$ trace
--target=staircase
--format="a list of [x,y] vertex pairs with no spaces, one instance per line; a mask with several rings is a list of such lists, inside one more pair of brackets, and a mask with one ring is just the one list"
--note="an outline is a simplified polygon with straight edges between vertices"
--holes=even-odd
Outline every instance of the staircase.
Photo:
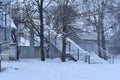
[[[75,35],[71,37],[70,35],[70,38],[67,38],[67,42],[69,42],[73,45],[70,45],[73,47],[74,45],[74,49],[76,49],[69,52],[70,51],[66,51],[66,57],[75,61],[79,60],[82,61],[86,62],[86,61],[91,64],[99,64],[107,62],[106,61],[98,57],[98,55],[92,52],[90,52],[86,51],[79,46],[81,44],[79,43],[83,41],[76,35]],[[62,51],[61,52],[61,47],[56,46],[54,43],[55,42],[52,42],[48,40],[48,41],[56,50],[59,54],[59,57],[61,57]],[[89,60],[87,56],[90,56],[90,58]],[[56,44],[59,45],[61,44]]]
[[[47,42],[50,46],[51,47],[55,49],[55,53],[54,56],[59,57],[61,57],[62,53],[62,51],[55,45],[50,41],[48,39]],[[72,56],[74,55],[68,54],[67,54],[64,56],[70,60],[77,61],[77,59]],[[53,51],[52,52],[53,54]]]
[[[67,52],[66,56],[68,59],[76,61],[78,60],[90,63],[91,64],[99,64],[108,62],[104,60],[97,56],[99,55],[95,54],[95,52],[92,52],[86,51],[80,47],[80,43],[81,43],[85,42],[83,41],[76,35],[70,35],[72,36],[68,36],[70,37],[66,40],[72,44],[73,47],[74,45],[77,52],[72,51],[70,52],[67,51],[66,54]],[[46,41],[50,44],[49,45],[53,47],[55,51],[55,53],[53,55],[56,57],[52,57],[50,58],[61,57],[62,52],[60,47],[56,46],[53,41],[52,43],[50,40],[46,39],[44,40],[48,40]],[[101,48],[99,46],[100,51],[101,49],[102,54],[107,54],[105,55],[109,56],[109,53],[105,51]],[[34,41],[38,43],[38,41],[36,40]],[[28,40],[28,36],[24,36],[27,37]],[[51,50],[50,55],[52,52]],[[58,43],[57,45],[59,45]],[[89,56],[91,57],[88,57]]]
[[[101,63],[107,63],[107,61],[103,59],[101,59],[100,57],[99,58],[97,54],[95,54],[94,52],[89,52],[84,50],[84,49],[81,48],[79,45],[79,41],[81,41],[81,40],[78,40],[79,38],[78,37],[73,37],[71,39],[69,38],[66,40],[69,41],[72,44],[72,46],[76,46],[76,49],[78,49],[79,50],[79,53],[80,54],[79,57],[83,56],[82,57],[85,57],[85,59],[83,59],[83,61],[89,61],[90,64],[101,64]],[[109,59],[109,53],[107,51],[104,51],[102,48],[99,48],[103,54],[106,54],[106,56],[108,56]],[[89,57],[90,59],[89,60],[87,56],[91,56]],[[86,60],[86,59],[88,59],[88,60]],[[72,39],[74,39],[72,40]],[[78,38],[78,39],[77,38]],[[73,41],[74,40],[74,41]],[[74,55],[73,56],[74,56]],[[86,57],[87,57],[87,58]]]

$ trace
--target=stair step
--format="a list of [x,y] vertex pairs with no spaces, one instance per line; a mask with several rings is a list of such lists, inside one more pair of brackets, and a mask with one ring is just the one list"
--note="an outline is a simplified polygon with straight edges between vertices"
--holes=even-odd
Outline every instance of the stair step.
[[102,64],[104,62],[90,62],[90,64]]

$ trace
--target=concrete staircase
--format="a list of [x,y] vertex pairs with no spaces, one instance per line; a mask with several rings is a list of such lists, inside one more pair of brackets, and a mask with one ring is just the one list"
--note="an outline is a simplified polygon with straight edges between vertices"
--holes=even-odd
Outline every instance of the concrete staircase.
[[[76,46],[76,49],[80,50],[79,51],[79,55],[80,53],[79,57],[81,57],[81,56],[86,58],[83,58],[84,61],[86,62],[86,61],[90,63],[91,64],[99,64],[108,62],[104,60],[99,57],[98,56],[98,55],[93,52],[90,52],[86,51],[79,46],[80,41],[83,41],[79,39],[79,37],[74,36],[69,38],[68,37],[68,41],[73,45],[71,46]],[[72,54],[73,56],[75,55],[73,54]]]

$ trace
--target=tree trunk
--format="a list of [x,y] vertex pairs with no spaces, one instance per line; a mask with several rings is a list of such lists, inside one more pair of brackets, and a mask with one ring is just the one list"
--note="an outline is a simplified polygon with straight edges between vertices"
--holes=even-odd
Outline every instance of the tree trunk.
[[[105,43],[106,45],[105,41],[104,28],[105,27],[101,26],[101,32],[102,30],[101,35],[101,42],[102,48],[105,52],[106,50],[106,48]],[[107,59],[106,53],[103,53],[103,56],[104,60],[108,60]]]
[[100,34],[99,29],[97,33],[97,37],[98,49],[98,56],[101,57],[102,57],[101,54],[101,50],[100,49],[101,45]]
[[[14,29],[10,32],[12,32],[12,35],[11,36],[13,41],[16,45],[16,59],[19,60],[20,48],[19,50],[18,43],[18,38],[17,34],[18,34],[16,29]],[[17,24],[17,26],[18,26],[18,25]]]
[[105,45],[105,38],[104,31],[104,27],[103,23],[105,22],[103,22],[104,16],[103,15],[105,14],[101,13],[101,42],[103,43],[101,43],[103,50],[106,50]]
[[101,36],[102,46],[103,50],[106,50],[105,43],[105,37],[103,27],[102,30]]
[[65,8],[67,7],[66,0],[64,0],[63,3],[65,6],[63,6],[62,11],[63,15],[62,13],[62,27],[63,25],[62,30],[63,34],[62,43],[62,53],[61,58],[62,62],[65,62],[66,60],[66,40],[67,26],[69,24],[66,24],[67,20],[66,16],[66,12]]
[[18,42],[16,42],[16,49],[17,53],[16,51],[17,55],[16,53],[16,59],[19,60],[19,58],[20,50],[18,46]]
[[66,53],[66,36],[64,36],[62,42],[62,53],[61,58],[62,62],[65,62],[66,61],[65,57]]
[[[104,28],[104,23],[103,25],[104,21],[104,15],[103,10],[102,8],[100,15],[100,21],[101,25],[100,23],[101,33],[101,46],[104,51],[103,50],[103,54],[103,58],[106,59],[106,53],[104,53],[105,50],[106,51],[105,45],[105,41]],[[102,7],[103,9],[103,6]]]
[[57,46],[57,35],[55,35],[55,46]]
[[[18,30],[19,29],[15,30],[15,34],[14,32],[15,36],[16,49],[17,53],[16,54],[16,59],[19,60],[20,50],[19,46],[18,45]],[[17,23],[17,27],[18,29],[18,24]]]
[[[40,16],[39,15],[40,19],[40,41],[41,55],[41,61],[45,61],[44,47],[44,32],[43,19],[43,1],[45,0],[38,1],[40,0],[37,0],[38,8]],[[39,2],[40,2],[40,3],[39,4]]]
[[104,17],[103,8],[104,6],[102,4],[102,9],[100,13],[100,21],[101,25],[100,23],[101,33],[101,45],[104,51],[105,49],[106,51],[105,45],[105,41],[104,28],[104,23],[103,25],[104,21]]

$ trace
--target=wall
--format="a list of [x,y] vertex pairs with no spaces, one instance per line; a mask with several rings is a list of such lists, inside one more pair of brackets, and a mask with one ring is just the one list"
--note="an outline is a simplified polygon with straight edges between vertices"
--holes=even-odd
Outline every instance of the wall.
[[120,47],[110,47],[109,49],[110,53],[116,55],[120,54]]
[[53,58],[51,59],[61,57],[61,51],[53,45],[54,44],[49,43],[49,50],[48,55],[49,53],[50,58]]
[[6,36],[5,33],[5,29],[4,28],[0,28],[0,41],[2,44],[5,40],[5,35],[6,37],[6,41],[9,42],[11,41],[10,30],[11,29],[6,29]]
[[35,52],[33,57],[33,54],[30,54],[30,47],[28,46],[19,46],[20,50],[20,58],[31,58],[40,57],[39,48],[37,47],[35,47]]
[[98,54],[98,48],[95,41],[93,40],[83,40],[85,41],[81,41],[79,44],[80,47],[89,52],[93,52],[97,54]]
[[[30,47],[28,46],[19,46],[20,50],[20,58],[40,58],[41,56],[40,50],[39,46],[35,47],[35,50],[34,57],[32,53],[31,55],[29,51]],[[55,45],[49,44],[49,52],[47,52],[47,47],[44,48],[45,53],[45,57],[47,57],[47,53],[48,53],[50,58],[52,59],[55,58],[60,57],[60,51],[55,48],[57,47],[53,46]]]

